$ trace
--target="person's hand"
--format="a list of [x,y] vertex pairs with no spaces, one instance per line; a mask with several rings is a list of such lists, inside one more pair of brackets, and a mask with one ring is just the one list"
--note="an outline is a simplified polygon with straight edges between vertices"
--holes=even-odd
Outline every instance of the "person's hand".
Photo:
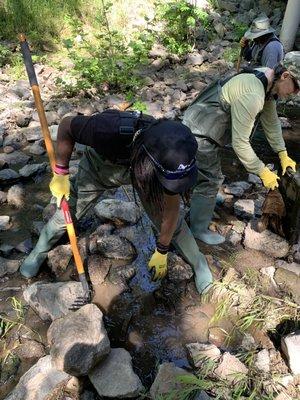
[[247,46],[248,46],[249,40],[244,37],[242,37],[240,41],[240,45],[242,49],[243,48]]
[[278,181],[279,180],[280,180],[279,176],[275,173],[271,171],[268,167],[264,167],[260,173],[259,172],[259,177],[260,177],[264,185],[267,189],[269,189],[273,190],[279,186]]
[[148,270],[153,273],[152,281],[153,280],[154,281],[159,280],[164,278],[167,272],[167,253],[165,254],[160,253],[157,249],[156,249],[151,258],[148,264]]
[[287,153],[287,151],[282,151],[278,154],[280,159],[282,170],[282,174],[283,176],[286,172],[287,168],[291,168],[295,173],[296,171],[296,162],[289,157]]
[[63,197],[65,197],[67,201],[69,199],[70,191],[70,184],[69,175],[68,173],[60,174],[62,173],[53,172],[53,177],[50,183],[49,187],[52,194],[56,199],[57,205],[57,207],[60,207],[61,201]]

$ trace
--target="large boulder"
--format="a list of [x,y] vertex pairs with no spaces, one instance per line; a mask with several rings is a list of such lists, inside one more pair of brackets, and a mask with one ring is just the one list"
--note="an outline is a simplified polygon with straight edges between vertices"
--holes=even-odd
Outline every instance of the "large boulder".
[[287,241],[283,238],[276,234],[268,230],[264,230],[264,231],[260,233],[255,230],[250,221],[245,230],[244,245],[245,247],[261,251],[272,257],[277,258],[281,258],[285,257],[288,253],[289,249],[289,245]]
[[105,219],[110,220],[116,223],[123,223],[134,224],[138,222],[141,217],[142,213],[142,209],[135,204],[135,202],[131,202],[115,199],[104,199],[98,203],[95,207],[95,211],[98,216]]
[[58,385],[72,378],[71,376],[62,371],[58,371],[52,364],[50,355],[42,358],[21,377],[18,384],[13,390],[4,400],[45,400],[53,391]]
[[4,153],[0,154],[0,162],[1,160],[11,166],[19,164],[23,164],[23,165],[27,164],[30,158],[29,156],[20,151],[15,151],[13,152],[8,154]]
[[125,349],[119,348],[113,348],[109,355],[104,361],[100,363],[89,373],[89,377],[92,383],[101,397],[113,399],[134,398],[138,396],[140,392],[144,390],[144,388],[138,376],[134,373],[130,354]]
[[46,320],[54,320],[68,314],[70,310],[78,298],[84,296],[84,294],[81,283],[77,282],[63,282],[51,283],[35,282],[26,289],[23,293],[25,301],[37,312],[41,319]]
[[53,363],[58,370],[62,370],[72,375],[77,376],[87,375],[90,370],[99,362],[109,354],[110,350],[110,343],[102,320],[103,314],[96,305],[91,304],[87,304],[77,311],[54,321],[51,325],[48,331],[48,341],[50,348],[50,353]]

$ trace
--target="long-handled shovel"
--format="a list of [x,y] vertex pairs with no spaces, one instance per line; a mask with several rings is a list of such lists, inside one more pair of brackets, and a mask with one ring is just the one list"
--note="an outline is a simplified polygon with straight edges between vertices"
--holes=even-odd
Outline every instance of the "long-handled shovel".
[[[33,64],[29,47],[24,34],[19,34],[21,49],[27,73],[32,90],[44,138],[46,147],[52,170],[53,171],[55,164],[55,155],[53,146],[41,97],[38,83]],[[84,297],[77,298],[73,308],[77,308],[91,301],[91,292],[86,277],[81,256],[78,247],[77,240],[67,199],[63,198],[61,203],[61,207],[63,211],[66,227],[74,258],[75,263],[78,273],[79,279],[82,285],[84,293]]]

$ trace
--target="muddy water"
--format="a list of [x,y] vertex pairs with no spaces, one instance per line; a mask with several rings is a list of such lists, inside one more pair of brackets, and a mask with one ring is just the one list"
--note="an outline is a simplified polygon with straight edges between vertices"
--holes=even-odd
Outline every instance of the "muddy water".
[[[147,217],[138,226],[133,242],[140,253],[134,262],[137,273],[128,285],[114,285],[108,282],[95,288],[94,302],[99,305],[105,315],[105,322],[113,347],[121,346],[127,348],[132,354],[136,370],[146,386],[151,384],[157,365],[164,361],[173,361],[177,366],[188,367],[184,344],[193,341],[207,341],[211,327],[209,322],[215,308],[211,305],[201,304],[192,281],[179,285],[175,285],[165,280],[162,284],[155,284],[151,282],[146,265],[155,244]],[[42,219],[42,209],[49,200],[48,184],[50,177],[49,173],[25,183],[26,193],[25,207],[20,211],[6,205],[1,207],[1,214],[12,216],[12,229],[6,232],[0,232],[0,243],[15,245],[31,236],[32,221]],[[8,280],[4,279],[0,280],[0,311],[13,317],[13,311],[8,298],[14,296],[22,301],[22,292],[28,283],[16,274]],[[244,180],[248,175],[240,165],[231,148],[222,150],[223,171],[229,181]],[[300,162],[300,118],[293,120],[293,129],[283,130],[290,156]],[[25,309],[25,324],[35,330],[39,334],[34,338],[46,344],[46,332],[49,324],[42,322],[31,310]],[[36,360],[22,361],[17,373],[1,388],[0,399],[4,397],[13,387],[21,376]],[[227,245],[212,248],[201,245],[202,252],[227,260],[234,250]],[[265,162],[278,163],[277,156],[262,146],[259,150]],[[11,346],[21,339],[19,333],[13,332],[7,343]],[[50,274],[43,272],[36,280],[51,280]],[[125,193],[119,190],[118,196],[127,200]],[[14,253],[11,258],[22,258],[21,253]],[[216,336],[216,344],[222,346],[221,338]]]

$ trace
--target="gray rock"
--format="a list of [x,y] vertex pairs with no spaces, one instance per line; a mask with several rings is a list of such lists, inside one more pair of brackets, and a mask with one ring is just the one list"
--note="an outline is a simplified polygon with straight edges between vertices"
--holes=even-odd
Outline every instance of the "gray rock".
[[5,147],[12,146],[16,151],[27,144],[27,141],[22,131],[23,131],[23,129],[21,130],[14,130],[9,133],[10,134],[6,136],[3,141],[3,147]]
[[54,320],[68,314],[72,305],[74,304],[76,299],[84,295],[81,283],[77,282],[65,282],[49,283],[37,282],[27,287],[23,294],[25,301],[37,312],[41,319],[46,320]]
[[229,382],[236,383],[243,379],[242,375],[246,375],[248,372],[248,368],[236,357],[227,352],[225,352],[222,356],[218,367],[214,370],[214,374],[220,379],[224,379]]
[[93,255],[88,257],[88,261],[87,262],[89,275],[92,285],[95,286],[99,285],[103,283],[110,270],[111,264],[111,260],[105,258],[99,255],[95,254]]
[[169,252],[168,257],[168,277],[171,281],[175,281],[175,282],[187,280],[191,279],[193,275],[193,271],[191,266],[188,264],[181,258],[175,254],[171,252]]
[[238,233],[232,229],[228,234],[226,240],[230,243],[235,246],[240,243],[241,243],[242,239],[242,234]]
[[65,245],[60,245],[55,247],[55,248],[48,252],[48,264],[50,267],[53,273],[57,276],[59,276],[66,271],[67,268],[72,256],[72,251],[71,246],[72,245],[69,244]]
[[87,304],[74,313],[68,315],[53,322],[50,327],[47,334],[53,365],[59,370],[63,370],[68,373],[74,376],[80,376],[87,375],[89,371],[109,354],[110,350],[110,343],[102,320],[103,314],[95,304]]
[[249,222],[245,230],[244,235],[244,241],[243,243],[245,247],[261,251],[272,257],[277,258],[281,258],[285,257],[288,253],[289,249],[289,245],[287,241],[283,238],[279,236],[268,230],[266,230],[260,233],[254,230],[252,226],[251,222]]
[[209,396],[208,396],[206,392],[202,390],[196,395],[196,397],[192,400],[208,400],[213,399]]
[[187,58],[186,65],[199,66],[203,64],[204,60],[203,55],[202,55],[198,53],[191,53],[193,54],[188,54]]
[[57,115],[58,113],[59,118],[63,118],[66,114],[72,111],[73,107],[70,103],[65,102],[61,102],[57,110]]
[[134,277],[136,273],[136,267],[133,265],[111,265],[108,277],[110,282],[114,284],[120,284],[120,285],[124,284]]
[[155,43],[149,53],[149,56],[152,58],[167,58],[168,54],[168,53],[166,49],[163,45]]
[[23,186],[19,185],[14,185],[8,190],[7,195],[7,200],[8,204],[17,208],[21,208],[24,204],[25,194],[25,190]]
[[218,0],[218,4],[221,10],[225,10],[231,12],[236,12],[238,10],[236,5],[232,2],[223,0]]
[[27,164],[30,159],[30,157],[20,151],[14,151],[13,153],[7,154],[4,153],[0,154],[0,162],[1,160],[4,162],[8,164],[8,166],[11,166],[19,164]]
[[300,264],[294,262],[290,263],[287,262],[283,260],[276,260],[275,262],[275,266],[292,272],[296,274],[299,278],[300,274]]
[[144,388],[138,376],[134,372],[132,368],[132,363],[130,354],[125,349],[119,348],[113,348],[106,359],[93,369],[89,374],[89,378],[96,389],[99,395],[105,397],[113,399],[128,398],[133,398],[139,395],[140,392],[144,390]]
[[218,22],[214,24],[214,28],[217,33],[219,37],[219,38],[223,38],[224,34],[225,34],[226,30],[225,26],[220,22]]
[[38,359],[45,356],[45,349],[43,344],[38,342],[34,340],[25,340],[24,343],[23,343],[14,350],[14,354],[23,359],[29,359],[36,358]]
[[36,155],[41,155],[45,154],[46,150],[45,148],[40,145],[36,143],[35,143],[32,145],[27,146],[24,150],[29,152],[29,154]]
[[23,127],[27,127],[31,119],[30,111],[26,111],[28,112],[18,112],[16,116],[15,115],[16,121],[17,126],[23,128]]
[[234,203],[234,212],[237,217],[245,218],[246,219],[250,219],[254,217],[255,209],[253,200],[246,200],[242,199],[237,201]]
[[5,257],[9,257],[11,254],[14,248],[15,247],[4,243],[0,245],[0,254],[4,256]]
[[95,211],[97,215],[101,218],[106,218],[104,219],[110,220],[116,223],[120,223],[121,222],[133,224],[137,223],[141,217],[142,213],[142,209],[135,204],[135,202],[127,202],[122,200],[114,199],[104,199],[98,203],[95,207]]
[[192,376],[192,374],[181,368],[177,367],[172,363],[165,362],[159,366],[157,375],[150,389],[150,394],[152,399],[155,400],[162,396],[166,395],[175,390],[180,390],[184,385],[177,380],[177,377],[185,375]]
[[281,348],[288,362],[288,365],[291,371],[294,375],[300,374],[300,330],[298,330],[286,336],[281,339]]
[[[118,236],[114,235],[109,235],[101,237],[97,237],[96,242],[96,246],[97,252],[103,256],[108,258],[131,261],[136,255],[136,251],[133,245],[127,240]],[[90,249],[91,253],[92,251],[91,247]]]
[[261,179],[257,175],[249,173],[248,176],[248,182],[253,184],[262,185],[262,183]]
[[[46,111],[45,113],[48,124],[48,126],[55,125],[53,124],[58,124],[59,120],[59,116],[58,116],[57,112],[53,111]],[[33,120],[39,122],[39,119],[37,111],[36,110],[33,114]]]
[[45,162],[38,164],[30,164],[26,165],[19,170],[20,175],[23,177],[30,177],[38,173],[40,173],[46,170],[48,164]]
[[43,136],[42,134],[40,125],[39,124],[36,126],[30,126],[21,130],[22,133],[28,142],[33,142],[41,139]]
[[5,231],[9,229],[10,227],[10,217],[8,216],[3,215],[1,216],[0,217],[0,231]]
[[28,82],[25,83],[25,81],[17,81],[16,84],[9,89],[9,93],[15,94],[18,98],[25,100],[29,99],[31,95]]
[[0,171],[0,183],[4,184],[5,183],[9,183],[9,182],[18,180],[20,177],[20,175],[15,171],[11,169],[5,169]]
[[186,345],[187,350],[189,358],[191,359],[192,363],[195,368],[200,368],[205,363],[209,360],[216,362],[220,358],[221,354],[220,349],[219,351],[218,347],[213,344],[209,343],[191,343]]
[[20,260],[12,260],[1,257],[0,258],[0,277],[2,277],[6,275],[7,274],[12,274],[18,271],[20,264]]
[[57,371],[52,364],[50,355],[42,358],[21,377],[18,384],[13,390],[4,400],[45,400],[52,392],[56,386],[71,378],[69,375],[61,371]]
[[295,274],[287,269],[277,268],[275,272],[274,279],[276,285],[280,287],[279,288],[293,297],[294,301],[298,304],[300,304],[300,277]]

